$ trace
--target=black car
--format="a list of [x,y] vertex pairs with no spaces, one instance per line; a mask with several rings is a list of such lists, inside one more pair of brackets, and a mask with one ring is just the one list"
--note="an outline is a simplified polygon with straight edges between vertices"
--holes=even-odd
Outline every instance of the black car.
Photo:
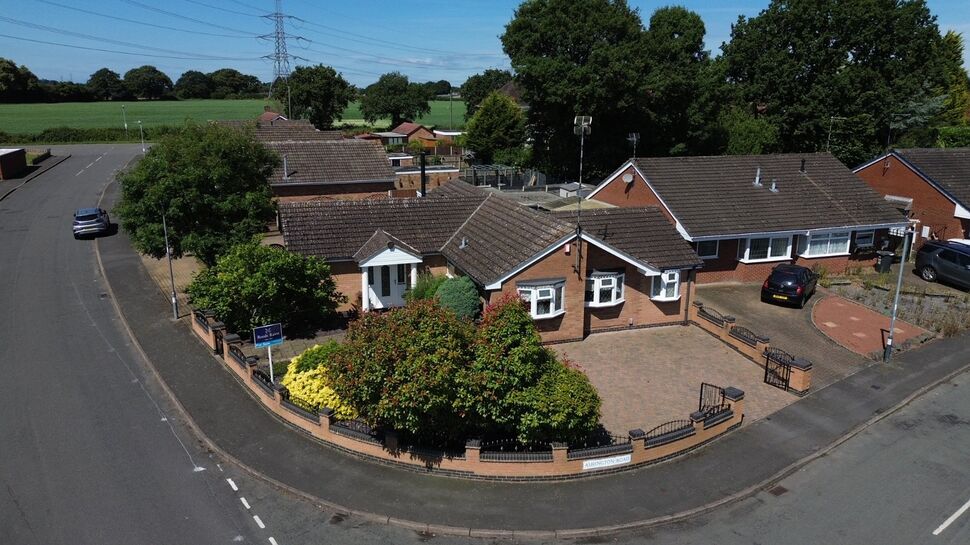
[[792,303],[802,308],[806,302],[815,292],[818,276],[808,268],[801,266],[784,264],[775,266],[763,284],[761,292],[761,302],[777,302]]
[[970,288],[970,245],[952,241],[926,241],[916,254],[916,271],[924,280],[932,282],[942,280],[961,287],[965,289]]

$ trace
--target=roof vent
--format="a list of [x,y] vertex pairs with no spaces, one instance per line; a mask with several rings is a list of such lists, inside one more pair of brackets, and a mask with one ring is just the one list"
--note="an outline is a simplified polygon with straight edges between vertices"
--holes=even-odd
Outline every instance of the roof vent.
[[772,179],[771,184],[769,191],[770,191],[774,193],[778,193],[779,191],[775,179]]
[[806,171],[806,160],[803,158],[802,157],[800,167],[800,171],[801,173],[805,173]]
[[759,166],[756,171],[756,175],[754,180],[753,185],[757,187],[761,187],[762,186],[761,179],[761,171],[760,166]]
[[283,163],[283,180],[285,181],[289,179],[289,174],[287,162],[287,155],[283,153],[282,157]]
[[466,237],[462,237],[459,247],[460,249],[464,249],[468,247],[468,241]]

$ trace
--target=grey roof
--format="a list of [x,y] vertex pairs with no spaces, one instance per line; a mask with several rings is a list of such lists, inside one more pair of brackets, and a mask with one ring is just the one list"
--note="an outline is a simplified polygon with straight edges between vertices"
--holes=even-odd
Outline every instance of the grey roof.
[[256,140],[263,143],[289,141],[318,141],[323,140],[327,141],[344,139],[340,130],[328,130],[322,131],[317,129],[307,120],[294,120],[278,119],[269,121],[252,121],[248,120],[240,121],[219,121],[220,124],[239,129],[249,129],[254,131],[254,136]]
[[[285,203],[279,205],[284,241],[290,251],[317,256],[330,261],[364,260],[390,241],[421,254],[442,254],[461,270],[482,286],[494,283],[527,261],[574,232],[574,224],[551,214],[530,210],[498,194],[486,192],[459,181],[453,181],[429,192],[429,197],[350,201],[320,201]],[[700,263],[687,244],[656,209],[629,209],[614,216],[589,213],[584,221],[591,235],[635,259],[658,268],[671,268],[677,265],[691,266]]]
[[[614,248],[638,261],[648,263],[659,269],[669,269],[686,268],[702,265],[702,261],[657,206],[640,208],[612,208],[584,210],[581,215],[581,223],[584,233]],[[567,221],[575,221],[576,211],[568,212],[553,212],[552,215]]]
[[926,148],[898,149],[893,151],[907,163],[927,178],[931,180],[952,197],[965,207],[970,207],[970,148]]
[[393,181],[395,176],[383,148],[379,143],[365,140],[349,139],[336,141],[290,142],[270,142],[265,145],[285,158],[286,178],[284,178],[284,165],[282,161],[271,177],[270,182],[275,184],[298,183],[315,183],[382,182]]
[[384,250],[394,246],[402,248],[405,251],[417,255],[421,253],[410,245],[391,235],[382,229],[378,229],[361,247],[353,256],[356,261],[362,262]]
[[[898,211],[833,156],[827,153],[654,158],[638,158],[633,161],[666,206],[692,237],[716,236],[900,223],[905,222]],[[753,185],[759,166],[762,187]],[[801,160],[805,160],[805,172],[800,172]],[[775,181],[778,192],[768,190]]]

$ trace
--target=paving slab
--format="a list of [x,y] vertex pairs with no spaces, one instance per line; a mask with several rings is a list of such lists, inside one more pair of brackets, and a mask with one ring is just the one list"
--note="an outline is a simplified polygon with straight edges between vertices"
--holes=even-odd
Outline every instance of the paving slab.
[[[835,295],[822,296],[812,308],[812,317],[822,333],[837,344],[859,355],[866,356],[879,353],[884,349],[890,326],[890,318],[863,305]],[[895,345],[899,346],[909,340],[931,335],[929,331],[897,319],[893,328]]]

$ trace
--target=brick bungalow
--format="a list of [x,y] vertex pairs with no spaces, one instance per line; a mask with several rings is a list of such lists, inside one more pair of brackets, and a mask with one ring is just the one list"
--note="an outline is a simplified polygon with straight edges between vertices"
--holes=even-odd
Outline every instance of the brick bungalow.
[[222,121],[216,122],[222,125],[243,130],[252,130],[256,140],[264,144],[272,142],[299,141],[343,140],[343,136],[340,130],[318,130],[307,120],[288,120],[284,118],[273,120],[259,120],[255,121],[243,120]]
[[887,200],[908,209],[910,218],[920,221],[916,243],[920,246],[925,239],[933,239],[970,238],[970,148],[925,149],[895,149],[855,169],[855,173],[877,192],[885,196]]
[[323,201],[282,203],[280,209],[284,244],[288,250],[325,259],[331,266],[339,290],[349,298],[342,311],[383,309],[404,304],[403,295],[422,273],[469,276],[478,287],[485,305],[505,294],[517,294],[526,301],[545,342],[557,342],[579,339],[595,331],[684,323],[693,293],[693,271],[702,263],[657,207],[594,210],[583,215],[581,230],[576,228],[575,215],[554,215],[528,209],[499,194],[483,191],[457,180],[429,192],[428,197],[357,201]]
[[437,138],[433,132],[422,125],[410,122],[404,122],[394,128],[391,132],[404,135],[406,143],[415,142],[420,142],[423,148],[429,149],[435,148],[437,144]]
[[777,263],[794,263],[809,267],[820,266],[831,272],[843,272],[847,267],[874,265],[875,250],[894,245],[888,230],[905,228],[906,220],[902,215],[829,153],[734,156],[643,158],[629,160],[597,186],[588,198],[623,207],[657,206],[685,240],[689,241],[705,264],[696,276],[699,283],[726,281],[760,282]]
[[379,143],[365,140],[346,139],[342,140],[298,141],[278,141],[266,143],[267,147],[278,153],[283,161],[270,177],[270,184],[279,202],[287,202],[320,199],[356,199],[385,198],[395,187],[396,178],[384,149]]

